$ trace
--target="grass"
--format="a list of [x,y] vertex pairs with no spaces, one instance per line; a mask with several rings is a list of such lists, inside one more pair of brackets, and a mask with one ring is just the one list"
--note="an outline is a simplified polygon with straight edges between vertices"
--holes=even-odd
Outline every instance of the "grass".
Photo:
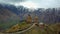
[[[41,27],[35,26],[31,29],[21,34],[58,34],[56,33],[60,31],[60,26],[59,28],[60,24],[51,24],[50,26],[49,24],[47,28],[45,25],[44,29],[39,28]],[[30,27],[31,24],[27,24],[26,22],[21,22],[23,23],[19,23],[12,26],[3,32],[8,32],[8,33],[21,31],[29,27]],[[47,25],[47,24],[46,23],[46,25]]]
[[57,26],[60,26],[60,23],[59,25],[57,24],[50,24],[52,25],[48,25],[48,27],[44,27],[44,29],[42,29],[36,26],[32,28],[32,29],[28,31],[23,33],[24,34],[58,34],[56,33],[60,32],[60,27]]
[[21,22],[23,23],[19,23],[6,30],[5,32],[17,32],[28,28],[31,24],[27,24],[26,22]]

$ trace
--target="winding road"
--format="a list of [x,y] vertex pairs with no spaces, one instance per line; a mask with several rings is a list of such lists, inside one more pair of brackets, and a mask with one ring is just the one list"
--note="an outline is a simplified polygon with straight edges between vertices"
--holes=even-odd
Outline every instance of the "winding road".
[[32,23],[34,24],[32,25],[28,28],[22,31],[17,32],[13,33],[0,33],[1,34],[20,34],[25,32],[29,30],[34,27],[36,23]]

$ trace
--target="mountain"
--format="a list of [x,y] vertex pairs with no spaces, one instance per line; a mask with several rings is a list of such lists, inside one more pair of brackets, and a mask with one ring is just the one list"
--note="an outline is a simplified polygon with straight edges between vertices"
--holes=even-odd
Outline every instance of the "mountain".
[[19,6],[17,7],[13,5],[5,4],[0,4],[0,8],[2,8],[10,10],[10,12],[15,13],[15,14],[20,16],[21,19],[19,20],[23,20],[23,15],[30,12],[27,11],[29,11],[28,8],[22,7],[24,6]]
[[16,11],[18,11],[16,7],[14,5],[4,4],[0,4],[0,7],[6,9],[7,9],[14,13],[18,14],[18,12]]
[[6,29],[15,24],[19,23],[20,19],[20,17],[14,13],[9,10],[4,8],[0,8],[0,31]]
[[20,17],[20,21],[24,20],[26,17],[26,15],[30,14],[32,17],[33,18],[35,17],[33,16],[38,16],[39,20],[39,22],[49,23],[53,23],[60,22],[60,17],[59,19],[60,15],[59,17],[60,13],[60,9],[54,8],[50,8],[46,9],[42,8],[34,9],[35,10],[31,9],[21,6],[17,6],[6,4],[0,4],[0,8],[8,9],[9,11],[19,16]]

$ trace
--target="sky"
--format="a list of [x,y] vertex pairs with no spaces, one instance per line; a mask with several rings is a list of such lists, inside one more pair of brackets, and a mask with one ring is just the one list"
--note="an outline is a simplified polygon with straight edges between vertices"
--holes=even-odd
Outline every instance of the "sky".
[[60,0],[0,0],[0,3],[3,3],[12,4],[16,6],[20,6],[21,5],[28,8],[59,8],[60,6]]

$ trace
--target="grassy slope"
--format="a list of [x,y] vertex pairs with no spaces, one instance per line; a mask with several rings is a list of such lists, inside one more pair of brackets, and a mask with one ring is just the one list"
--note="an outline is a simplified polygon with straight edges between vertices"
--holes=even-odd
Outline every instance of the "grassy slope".
[[[57,34],[57,31],[55,30],[60,30],[60,26],[59,28],[60,24],[52,24],[47,27],[44,27],[44,29],[39,28],[41,27],[35,26],[31,29],[21,34]],[[27,28],[25,27],[29,27],[30,24],[27,24],[26,22],[22,22],[24,23],[17,24],[13,26],[9,29],[4,32],[17,32],[19,28],[21,30]]]
[[21,22],[23,23],[19,23],[15,25],[14,25],[10,28],[5,31],[8,32],[16,32],[20,30],[20,31],[28,28],[28,26],[29,28],[31,24],[27,24],[26,22]]
[[49,30],[48,28],[48,31],[49,33],[47,33],[47,30],[43,29],[41,31],[41,28],[36,26],[35,25],[32,29],[22,34],[54,34],[50,31]]

